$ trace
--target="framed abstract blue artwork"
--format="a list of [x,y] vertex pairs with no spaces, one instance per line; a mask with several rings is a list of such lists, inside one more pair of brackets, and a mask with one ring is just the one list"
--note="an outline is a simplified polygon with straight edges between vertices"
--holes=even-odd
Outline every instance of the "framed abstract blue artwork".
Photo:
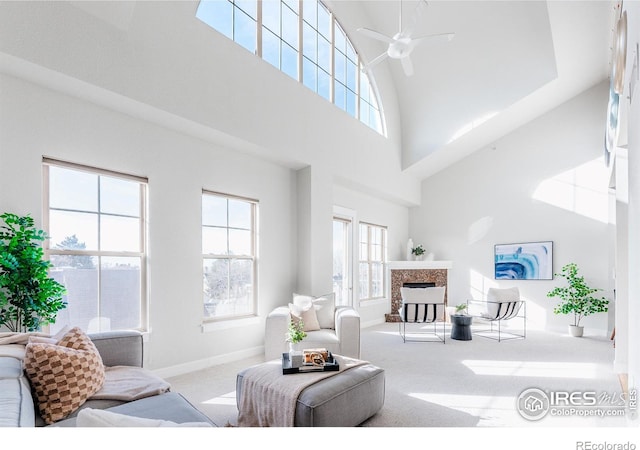
[[549,280],[553,279],[553,241],[544,241],[538,242],[507,244],[501,244],[495,245],[495,279],[530,280]]

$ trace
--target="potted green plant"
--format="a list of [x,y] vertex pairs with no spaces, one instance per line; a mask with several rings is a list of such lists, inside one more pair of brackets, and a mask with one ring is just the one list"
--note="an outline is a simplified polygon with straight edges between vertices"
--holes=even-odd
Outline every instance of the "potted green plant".
[[556,273],[555,275],[566,279],[568,286],[557,287],[547,293],[547,297],[556,297],[560,298],[560,303],[552,310],[556,314],[573,314],[573,324],[569,324],[569,329],[572,336],[579,337],[583,335],[583,326],[579,325],[582,318],[596,313],[607,312],[608,308],[609,300],[603,297],[596,297],[592,294],[602,290],[595,288],[589,287],[586,283],[583,276],[578,275],[578,266],[574,263],[569,263],[563,267],[560,273]]
[[425,252],[424,248],[423,248],[422,244],[420,244],[416,247],[412,248],[411,253],[415,256],[416,260],[421,260]]
[[286,336],[286,341],[289,342],[289,357],[292,367],[298,367],[302,366],[303,360],[303,355],[302,351],[296,349],[295,345],[303,340],[307,335],[304,329],[304,324],[302,320],[290,320]]
[[457,315],[466,315],[468,307],[468,304],[466,303],[462,303],[457,305],[456,304],[455,311]]
[[0,216],[4,223],[0,228],[0,326],[4,326],[12,332],[37,331],[44,325],[55,322],[58,311],[66,307],[66,303],[63,299],[65,287],[49,276],[50,262],[43,259],[44,252],[40,243],[48,237],[44,231],[35,227],[33,219],[29,216],[22,217],[9,213],[5,213]]
[[304,324],[302,320],[290,320],[287,333],[286,334],[286,340],[290,345],[290,351],[294,351],[294,345],[302,341],[307,335],[304,329]]

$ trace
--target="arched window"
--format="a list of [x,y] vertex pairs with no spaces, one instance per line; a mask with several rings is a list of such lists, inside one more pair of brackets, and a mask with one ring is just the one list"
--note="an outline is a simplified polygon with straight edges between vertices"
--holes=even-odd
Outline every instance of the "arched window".
[[334,16],[320,0],[201,0],[195,16],[205,23],[263,59],[381,134],[385,135],[384,123],[376,92],[367,74],[361,70],[362,64],[348,37]]

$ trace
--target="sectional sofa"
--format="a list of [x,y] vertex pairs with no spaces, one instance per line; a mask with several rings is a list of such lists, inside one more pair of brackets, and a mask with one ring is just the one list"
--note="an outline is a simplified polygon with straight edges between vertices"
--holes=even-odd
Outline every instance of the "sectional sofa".
[[[109,417],[118,417],[118,424],[123,425],[122,418],[131,418],[131,426],[142,426],[148,424],[167,426],[167,424],[175,425],[216,426],[209,418],[196,408],[179,393],[173,392],[168,388],[157,394],[140,394],[144,396],[128,402],[126,395],[109,398],[91,397],[75,411],[63,419],[48,426],[72,427],[77,425],[78,414],[84,409],[88,409],[83,415],[87,416],[90,411],[110,411]],[[39,409],[34,399],[29,379],[25,373],[23,361],[24,349],[16,345],[0,346],[0,427],[23,427],[46,426],[45,422],[39,413]],[[99,353],[105,368],[123,367],[143,367],[143,334],[133,331],[114,331],[88,335]],[[150,381],[158,378],[149,372]],[[137,373],[146,374],[143,368]]]

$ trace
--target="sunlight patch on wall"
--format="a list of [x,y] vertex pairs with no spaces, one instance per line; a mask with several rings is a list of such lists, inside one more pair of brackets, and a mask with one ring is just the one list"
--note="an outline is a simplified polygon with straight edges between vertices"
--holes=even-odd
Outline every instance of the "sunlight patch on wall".
[[485,360],[465,360],[461,362],[477,375],[548,378],[597,379],[604,374],[599,373],[599,368],[597,364],[591,363],[551,362],[529,361],[507,361]]
[[499,287],[498,283],[494,280],[481,274],[481,273],[476,270],[470,269],[470,278],[469,282],[470,292],[473,299],[478,300],[484,300],[489,288],[495,288]]
[[498,114],[497,110],[496,112],[492,112],[478,118],[466,124],[462,127],[451,137],[447,143],[448,144],[458,139],[471,131]]
[[477,220],[469,226],[468,231],[468,245],[471,245],[479,241],[486,236],[490,229],[492,228],[494,219],[490,216],[486,216]]
[[591,161],[542,181],[535,190],[533,198],[549,204],[604,223],[608,223],[609,217],[608,208],[609,204],[608,195],[609,174],[602,157]]
[[[500,283],[491,277],[487,277],[478,271],[471,269],[469,271],[469,283],[470,299],[477,300],[486,300],[486,296],[489,288],[495,288],[506,287],[500,285]],[[527,296],[520,285],[520,292],[521,298],[527,302],[527,330],[544,329],[546,325],[548,309],[544,303],[540,305]],[[518,326],[521,326],[519,321]],[[491,268],[493,271],[493,264]]]

